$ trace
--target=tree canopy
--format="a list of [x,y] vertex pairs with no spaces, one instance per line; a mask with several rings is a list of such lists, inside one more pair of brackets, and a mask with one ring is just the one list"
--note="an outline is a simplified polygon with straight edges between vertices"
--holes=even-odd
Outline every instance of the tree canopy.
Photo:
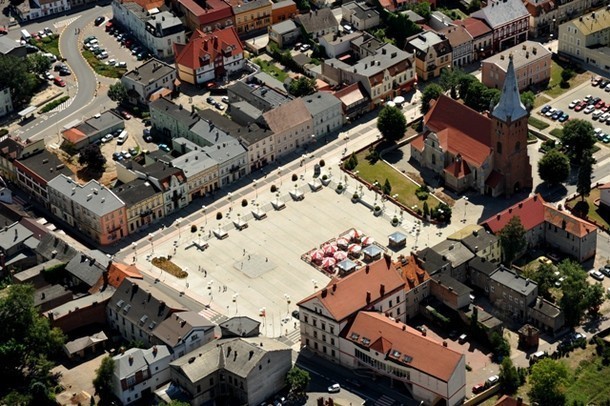
[[568,179],[570,172],[570,162],[567,156],[557,149],[553,148],[544,155],[538,162],[538,172],[541,179],[546,182],[552,185],[558,184],[564,182]]
[[40,53],[34,53],[36,54],[29,55],[26,60],[27,64],[31,71],[39,75],[41,75],[50,70],[52,64],[49,58],[45,56]]
[[568,155],[572,161],[572,162],[579,163],[583,158],[593,147],[596,141],[592,125],[588,120],[574,119],[565,123],[562,134],[561,140],[566,149]]
[[520,378],[517,369],[513,364],[511,358],[507,356],[503,358],[500,368],[499,376],[501,385],[506,392],[510,393],[514,393],[520,385]]
[[125,87],[121,81],[117,81],[117,82],[111,85],[108,90],[108,96],[111,100],[120,104],[124,102],[127,98],[127,91]]
[[565,404],[565,390],[569,377],[569,372],[567,367],[563,362],[554,360],[550,358],[546,358],[541,360],[532,366],[529,381],[531,386],[528,395],[532,403],[535,402],[540,405],[561,405]]
[[286,380],[291,392],[298,393],[303,393],[307,387],[311,379],[311,378],[308,372],[300,368],[295,366],[287,373]]
[[416,34],[422,31],[422,29],[405,15],[391,12],[385,9],[381,8],[380,13],[383,23],[381,26],[386,26],[386,36],[394,40],[396,45],[397,46],[402,49],[405,45],[407,38]]
[[421,100],[421,113],[426,114],[430,108],[430,104],[432,100],[436,100],[443,92],[443,88],[437,84],[434,83],[427,85],[424,89],[422,93]]
[[13,105],[20,106],[28,103],[40,81],[34,73],[30,72],[29,65],[26,59],[9,56],[3,56],[0,60],[0,88],[10,88]]
[[593,168],[592,168],[595,161],[590,152],[591,151],[587,151],[580,160],[580,164],[578,172],[577,185],[577,191],[581,196],[581,200],[584,201],[586,197],[590,195],[591,189],[591,180]]
[[524,250],[527,244],[525,236],[525,230],[519,217],[515,216],[514,215],[500,232],[500,243],[502,250],[504,261],[507,265],[511,265],[513,260]]
[[93,169],[99,171],[103,171],[103,168],[106,162],[106,158],[102,153],[100,149],[99,145],[92,144],[80,150],[79,156],[78,160],[79,164],[83,165],[90,169]]
[[528,111],[532,111],[531,110],[534,106],[535,98],[535,94],[531,91],[526,91],[522,93],[521,93],[520,97],[521,101],[525,106]]
[[562,282],[562,290],[563,294],[559,302],[559,304],[564,313],[566,325],[571,326],[578,325],[585,312],[589,311],[591,315],[596,315],[605,297],[600,285],[596,284],[590,285],[587,280],[587,274],[583,269],[580,264],[567,260],[563,260],[558,266],[558,271],[567,278]]
[[383,136],[385,138],[390,141],[396,141],[401,139],[404,135],[407,128],[406,119],[403,113],[399,108],[391,106],[384,106],[380,112],[377,121],[377,127]]
[[317,90],[316,81],[305,76],[301,76],[296,79],[291,81],[288,87],[288,92],[297,97],[300,97],[312,94]]
[[[4,400],[0,403],[11,404],[23,403],[34,404],[49,404],[51,397],[51,388],[56,384],[57,376],[50,374],[54,364],[48,359],[58,353],[64,343],[64,337],[61,331],[50,327],[48,319],[40,315],[34,304],[34,289],[29,285],[12,285],[5,290],[6,294],[0,299],[0,357],[0,376],[2,376],[2,385],[0,385],[0,397]],[[21,399],[17,403],[8,399]]]
[[114,385],[113,378],[115,366],[115,361],[110,355],[103,358],[99,367],[96,371],[96,375],[93,382],[96,393],[100,398],[99,405],[110,405],[113,398],[113,389]]

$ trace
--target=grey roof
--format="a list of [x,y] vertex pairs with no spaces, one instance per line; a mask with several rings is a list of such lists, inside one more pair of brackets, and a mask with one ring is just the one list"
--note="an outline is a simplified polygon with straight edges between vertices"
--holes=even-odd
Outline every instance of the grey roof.
[[411,10],[405,10],[407,11],[402,11],[401,14],[406,15],[408,19],[412,21],[417,23],[418,22],[426,20],[421,16],[415,12]]
[[199,117],[209,123],[212,123],[223,131],[231,135],[236,136],[234,132],[238,131],[243,127],[237,123],[236,123],[225,116],[220,114],[216,110],[208,109],[198,110]]
[[273,1],[272,8],[273,9],[277,9],[281,8],[295,4],[296,3],[292,0],[280,0],[282,1],[274,2]]
[[302,67],[307,64],[311,62],[311,59],[307,54],[303,53],[299,53],[293,56],[294,63],[295,62],[298,66]]
[[191,127],[190,131],[199,137],[199,140],[194,143],[206,147],[229,141],[233,138],[220,128],[216,127],[213,123],[203,120],[199,120],[198,122]]
[[311,11],[308,13],[297,15],[296,19],[303,27],[306,32],[311,34],[318,31],[330,29],[334,27],[338,27],[338,23],[331,9],[329,8],[323,8],[319,10]]
[[218,340],[211,342],[184,356],[174,361],[170,365],[179,370],[191,382],[197,382],[220,370],[225,370],[241,378],[246,378],[253,372],[258,372],[258,366],[268,351],[282,351],[286,357],[290,357],[291,351],[290,347],[276,340],[262,336],[251,338],[233,338],[225,340]]
[[60,298],[64,298],[65,302],[69,302],[72,298],[72,292],[66,287],[62,285],[57,284],[53,285],[48,285],[42,288],[35,291],[34,296],[34,305],[37,307],[42,306],[46,309],[45,304]]
[[428,247],[416,253],[416,255],[419,261],[419,265],[429,274],[431,275],[439,271],[443,268],[452,265],[448,258],[440,254],[432,249],[433,248]]
[[498,241],[498,237],[491,233],[481,228],[479,231],[475,231],[461,240],[464,245],[474,253],[485,249],[490,246],[495,245]]
[[1,36],[0,39],[0,54],[6,55],[8,54],[16,48],[21,47],[20,43],[12,39],[7,36]]
[[283,83],[277,79],[270,75],[262,71],[260,71],[251,76],[252,79],[258,83],[266,86],[281,92],[286,92],[286,88],[285,88]]
[[127,206],[132,206],[155,195],[160,194],[160,190],[153,184],[143,179],[136,179],[130,182],[116,186],[113,190],[118,197],[125,202]]
[[253,84],[249,85],[240,81],[238,81],[227,88],[229,95],[233,94],[237,97],[248,102],[265,111],[279,106],[291,100],[291,98],[275,89],[267,86],[260,86]]
[[183,173],[181,169],[172,167],[165,163],[160,161],[156,161],[148,165],[144,166],[131,161],[131,166],[134,171],[142,173],[152,182],[154,182],[155,186],[160,188],[164,191],[167,189],[163,183],[164,180],[171,178],[171,176],[183,177]]
[[52,188],[70,200],[79,205],[86,208],[95,214],[100,217],[115,211],[121,208],[125,207],[125,203],[120,199],[110,190],[101,184],[96,180],[91,180],[83,186],[62,174],[48,182],[48,188]]
[[441,272],[432,276],[432,279],[440,285],[450,288],[459,295],[464,295],[469,294],[473,290],[456,279],[451,276],[448,272]]
[[173,66],[154,58],[152,58],[130,71],[125,73],[124,77],[128,78],[145,86],[175,72],[175,68]]
[[[113,357],[115,364],[115,375],[121,380],[131,376],[142,370],[147,369],[149,365],[156,361],[165,359],[169,362],[171,356],[168,348],[164,345],[159,345],[148,349],[132,348],[126,351],[122,354],[117,355]],[[151,375],[154,375],[155,371],[151,371]]]
[[51,259],[51,260],[39,264],[17,273],[12,276],[13,280],[17,281],[19,283],[31,282],[30,280],[34,278],[39,275],[44,270],[64,263],[56,259]]
[[106,255],[96,250],[91,250],[91,251],[74,256],[66,266],[66,271],[77,278],[90,287],[94,285],[99,281],[103,274],[108,268],[110,260]]
[[37,246],[36,251],[41,257],[47,260],[54,258],[63,262],[67,262],[79,252],[76,249],[62,239],[50,233],[45,235],[44,235]]
[[[94,130],[89,132],[100,131],[123,124],[124,124],[124,120],[118,115],[112,111],[109,110],[101,113],[99,117],[92,117],[86,120],[84,124],[85,124]],[[81,130],[81,125],[77,127]]]
[[363,2],[352,1],[341,6],[348,9],[353,12],[356,17],[361,20],[368,18],[372,18],[373,15],[380,15],[375,8]]
[[468,263],[469,268],[475,270],[488,276],[492,275],[500,266],[500,264],[489,261],[482,257],[477,256]]
[[463,264],[473,258],[474,254],[461,243],[462,242],[449,240],[445,240],[440,243],[432,247],[432,249],[442,256],[446,258],[451,262],[453,268],[455,268]]
[[234,159],[238,156],[246,153],[246,148],[236,139],[232,137],[221,144],[219,143],[215,145],[209,147],[205,147],[204,150],[208,156],[216,161],[220,165],[226,162]]
[[312,116],[315,116],[330,109],[341,105],[341,101],[332,94],[328,92],[323,92],[319,91],[310,95],[303,97],[303,101],[305,102],[305,106]]
[[271,30],[281,35],[291,32],[297,29],[297,25],[295,24],[293,20],[286,20],[284,21],[276,24],[271,27]]
[[69,356],[78,352],[83,351],[90,347],[94,346],[96,344],[101,342],[105,342],[108,338],[103,331],[101,331],[92,335],[78,338],[74,340],[67,342],[64,346],[64,350]]
[[95,292],[89,295],[83,296],[58,306],[48,311],[47,314],[52,314],[55,320],[57,320],[62,317],[67,316],[80,309],[84,309],[91,306],[96,306],[100,304],[105,304],[111,297],[114,294],[115,290],[112,286],[108,286],[105,290]]
[[221,329],[223,338],[237,337],[241,337],[258,336],[259,332],[259,328],[261,323],[249,317],[245,316],[235,316],[221,323],[219,326]]
[[378,48],[377,48],[374,55],[370,55],[358,61],[355,65],[351,66],[337,59],[330,59],[325,62],[327,64],[333,64],[335,66],[348,71],[353,71],[368,77],[370,77],[382,72],[395,65],[410,59],[411,54],[398,48],[391,44],[385,44]]
[[491,275],[491,280],[496,282],[509,288],[514,291],[522,294],[526,296],[533,292],[537,288],[537,284],[535,282],[521,276],[515,272],[503,266],[501,266],[498,270]]
[[345,259],[337,263],[337,267],[346,272],[348,272],[351,270],[355,269],[358,265],[353,261],[349,259]]
[[408,40],[408,44],[418,50],[423,52],[427,52],[427,49],[434,45],[439,44],[444,41],[436,32],[432,31],[425,31],[414,36]]
[[535,41],[526,41],[522,43],[498,53],[494,54],[482,62],[495,64],[497,66],[505,72],[507,72],[511,57],[512,54],[513,65],[516,70],[541,58],[549,57],[553,54],[542,44]]
[[[263,111],[257,108],[251,104],[245,101],[239,101],[231,104],[231,111],[232,115],[235,110],[239,111],[243,115],[247,116],[247,122],[251,123],[261,118]],[[239,121],[244,121],[244,125],[245,123],[244,119]]]
[[493,116],[505,122],[514,121],[528,115],[528,113],[520,98],[512,57],[509,57],[509,62],[505,79],[499,102],[494,108],[492,112]]
[[248,125],[248,127],[244,127],[235,135],[247,146],[269,137],[273,135],[272,131],[266,128],[262,127],[255,123]]
[[[187,179],[200,173],[210,168],[217,166],[218,164],[215,160],[208,156],[205,152],[201,150],[192,150],[171,161],[171,165],[182,170]],[[174,142],[177,143],[181,140],[188,141],[184,139],[175,139]]]
[[545,299],[539,296],[536,300],[531,306],[531,308],[549,317],[553,318],[557,317],[561,314],[562,310],[557,306],[553,304]]
[[[155,34],[157,34],[162,37],[169,29],[177,27],[181,28],[181,31],[184,31],[183,25],[181,20],[173,14],[167,10],[163,10],[158,13],[154,14],[148,19],[147,24],[155,29]],[[156,32],[160,26],[161,32]]]
[[487,6],[471,14],[471,17],[477,18],[483,20],[493,29],[497,28],[510,22],[530,15],[523,3],[522,0],[493,0],[489,2]]
[[63,163],[56,155],[46,150],[44,150],[39,153],[17,160],[23,165],[31,171],[39,176],[47,182],[54,178],[58,175],[62,174],[66,176],[73,176],[73,171],[66,167]]
[[245,12],[249,12],[256,9],[261,8],[269,4],[269,0],[246,0],[244,1],[240,0],[236,0],[232,1],[228,0],[225,2],[230,5],[235,15],[244,13]]
[[125,278],[107,305],[114,311],[122,313],[123,317],[136,326],[140,326],[144,330],[151,332],[175,310],[187,310],[181,304],[177,303],[174,299],[158,290],[157,288],[150,284],[141,280]]
[[157,110],[164,113],[172,116],[176,121],[184,123],[188,129],[200,119],[197,114],[184,108],[180,105],[177,105],[164,97],[162,97],[148,104],[151,110]]
[[34,233],[20,223],[16,222],[15,223],[0,229],[0,248],[5,252],[12,249],[12,248],[22,244],[28,239],[33,236]]
[[173,348],[186,338],[194,329],[207,331],[215,329],[215,324],[210,321],[196,312],[178,312],[180,313],[175,313],[159,324],[152,334],[171,348]]

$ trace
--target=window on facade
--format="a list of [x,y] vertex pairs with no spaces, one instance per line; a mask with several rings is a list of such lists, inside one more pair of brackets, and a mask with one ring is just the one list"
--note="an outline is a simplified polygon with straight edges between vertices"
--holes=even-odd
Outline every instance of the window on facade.
[[501,154],[502,152],[502,146],[501,142],[497,142],[497,148],[496,146],[498,154]]

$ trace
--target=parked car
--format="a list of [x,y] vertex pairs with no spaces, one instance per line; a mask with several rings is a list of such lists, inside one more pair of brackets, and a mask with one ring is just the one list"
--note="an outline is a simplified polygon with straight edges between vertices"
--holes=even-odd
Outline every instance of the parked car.
[[128,134],[126,130],[123,130],[120,134],[117,139],[117,144],[120,145],[124,144],[128,137]]
[[127,63],[123,61],[119,62],[118,62],[116,66],[120,68],[125,68],[127,67]]
[[114,152],[112,156],[113,160],[118,161],[120,157],[121,159],[122,157],[122,156],[120,152]]
[[105,17],[103,16],[98,16],[94,21],[94,25],[96,26],[100,26],[105,20]]
[[166,152],[170,152],[171,149],[170,149],[168,145],[164,144],[160,144],[158,145],[159,149],[160,149]]
[[499,376],[497,375],[492,375],[487,379],[486,383],[488,386],[492,386],[499,382]]
[[223,96],[221,99],[222,102],[227,104],[229,103],[229,99],[228,96]]
[[336,393],[340,392],[341,388],[339,384],[337,383],[335,383],[328,387],[328,392],[331,393]]
[[215,106],[216,108],[222,111],[223,110],[225,109],[225,106],[217,102],[216,101]]
[[593,270],[589,272],[590,276],[595,279],[599,281],[603,281],[604,280],[604,276],[601,272],[594,270]]
[[545,116],[550,118],[557,110],[554,108],[552,108],[548,110],[545,114]]
[[101,60],[104,59],[108,58],[109,56],[107,52],[105,51],[101,52],[98,56],[97,54],[96,58]]
[[50,72],[47,71],[45,74],[46,79],[49,80],[53,80],[55,79],[54,75]]
[[121,116],[126,120],[130,120],[132,117],[132,115],[125,110],[121,110],[120,113]]
[[606,92],[610,92],[610,84],[608,84],[605,88],[604,86],[604,91]]
[[96,36],[92,36],[94,35],[90,36],[89,36],[84,39],[83,43],[86,44],[90,43],[92,40],[96,40],[97,39]]
[[212,104],[212,106],[215,102],[213,98],[212,97],[208,97],[207,96],[206,101],[208,104]]
[[558,121],[563,123],[564,122],[568,120],[569,119],[569,115],[565,113],[563,114],[559,117]]
[[595,109],[596,108],[592,105],[588,105],[584,110],[584,113],[587,114],[591,114]]
[[116,63],[117,62],[116,59],[109,59],[106,63],[107,65],[114,66]]
[[128,149],[129,154],[133,155],[131,156],[136,156],[138,152],[137,149],[132,147]]
[[554,120],[558,120],[561,115],[563,115],[563,111],[562,110],[558,110],[550,117]]
[[546,114],[550,109],[551,111],[551,106],[549,105],[545,105],[541,110],[541,114]]
[[485,386],[482,384],[477,384],[472,387],[472,392],[473,394],[477,394],[482,392],[485,390]]
[[102,142],[102,143],[106,143],[111,141],[114,138],[112,134],[108,134],[101,138]]
[[300,51],[303,52],[305,52],[311,48],[312,47],[308,44],[304,44],[300,47]]
[[596,110],[592,115],[592,119],[595,120],[599,119],[603,114],[603,111],[600,110]]
[[58,77],[54,77],[53,82],[54,80],[54,84],[60,87],[65,87],[66,85],[65,81],[62,79]]
[[577,105],[576,106],[574,109],[577,113],[578,112],[584,109],[587,105],[588,104],[584,101],[583,101]]
[[597,76],[591,79],[591,85],[594,86],[594,87],[599,85],[601,81],[602,80],[600,76]]
[[573,108],[577,106],[575,105],[578,105],[581,101],[580,99],[576,99],[572,101],[568,106],[569,109],[575,109]]
[[70,69],[66,68],[65,69],[61,69],[59,72],[60,75],[63,76],[67,76],[71,75],[71,73]]

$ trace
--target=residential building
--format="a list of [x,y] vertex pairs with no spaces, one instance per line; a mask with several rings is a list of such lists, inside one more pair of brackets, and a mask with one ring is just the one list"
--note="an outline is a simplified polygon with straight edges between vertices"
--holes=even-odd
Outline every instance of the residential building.
[[188,194],[188,203],[197,198],[202,197],[213,191],[219,187],[219,166],[218,162],[201,151],[196,144],[183,138],[175,138],[173,142],[174,147],[184,154],[170,162],[172,166],[181,170],[185,175]]
[[512,217],[518,216],[521,221],[526,232],[525,236],[528,243],[528,248],[534,247],[541,244],[545,244],[573,257],[579,262],[583,262],[595,256],[597,241],[597,227],[590,223],[573,215],[567,211],[559,209],[545,202],[540,195],[536,194],[499,213],[482,223],[485,228],[496,235]]
[[194,31],[188,43],[184,44],[174,43],[176,59],[175,64],[180,80],[192,84],[200,84],[212,81],[226,81],[228,77],[241,71],[244,66],[244,57],[242,44],[233,25],[225,28],[206,33],[199,30]]
[[412,89],[416,81],[415,62],[412,54],[401,50],[390,44],[383,44],[375,49],[373,53],[361,59],[354,65],[350,65],[337,59],[328,59],[323,62],[320,78],[334,85],[355,83],[360,82],[363,86],[371,102],[369,106],[370,109],[379,106],[387,100]]
[[173,299],[160,291],[154,286],[147,283],[142,280],[125,278],[110,300],[106,309],[107,323],[127,341],[140,341],[147,347],[154,345],[154,331],[158,325],[175,313],[187,310]]
[[50,181],[59,175],[63,175],[67,177],[73,177],[74,173],[67,167],[63,163],[56,155],[45,149],[40,152],[14,161],[13,163],[17,177],[17,183],[21,189],[27,193],[35,201],[46,207],[49,203],[47,186]]
[[565,316],[561,308],[545,299],[539,296],[534,303],[533,302],[529,310],[529,323],[535,326],[546,333],[554,334],[564,327],[565,323]]
[[273,2],[272,7],[272,24],[277,24],[283,21],[290,20],[298,14],[298,10],[296,4],[293,0],[282,0],[277,2]]
[[466,279],[467,264],[475,255],[460,241],[446,239],[430,248],[450,263],[450,268],[445,270],[445,271],[450,273],[451,276],[463,283]]
[[468,17],[462,20],[454,20],[453,24],[464,28],[472,38],[472,52],[471,60],[474,61],[482,59],[492,54],[493,52],[493,30],[483,21],[472,17]]
[[452,50],[452,58],[453,67],[460,67],[471,63],[473,56],[473,37],[464,26],[451,24],[437,31],[439,35],[444,35],[447,40],[448,40]]
[[494,262],[499,262],[501,259],[501,250],[499,238],[479,225],[470,225],[463,228],[457,232],[447,237],[447,239],[452,240],[459,241],[474,254],[479,257],[485,258],[487,261]]
[[342,334],[340,339],[342,347],[340,363],[351,369],[364,368],[403,384],[413,398],[426,404],[445,404],[450,406],[462,404],[465,398],[465,355],[449,348],[442,343],[423,335],[418,331],[395,319],[378,312],[359,311],[352,322]]
[[[238,81],[227,87],[227,94],[229,98],[229,106],[232,106],[235,103],[241,101],[245,101],[261,111],[265,112],[269,110],[277,108],[287,103],[292,99],[285,90],[281,91],[280,89],[254,83],[250,87],[246,82]],[[231,108],[229,108],[229,113],[231,113]]]
[[10,90],[7,86],[6,88],[0,89],[0,117],[2,117],[9,114],[13,112],[13,105]]
[[[0,264],[4,275],[5,269],[12,269],[12,264],[14,264],[14,259],[20,257],[27,257],[31,258],[29,265],[33,266],[36,262],[33,254],[36,247],[39,242],[39,238],[31,231],[20,222],[16,222],[9,224],[5,224],[0,230]],[[32,255],[28,255],[31,250]]]
[[610,69],[610,52],[608,47],[610,42],[610,27],[606,21],[610,21],[610,9],[604,8],[564,23],[559,26],[558,42],[558,54],[596,67],[606,71]]
[[258,405],[275,395],[278,391],[285,387],[285,378],[292,365],[291,348],[277,340],[264,337],[255,337],[251,338],[233,338],[214,341],[170,363],[171,383],[155,393],[163,402],[170,402],[175,394],[193,405],[213,403],[219,399],[233,399],[236,404]]
[[125,2],[118,0],[112,0],[112,6],[113,16],[114,20],[124,27],[129,27],[131,34],[147,49],[155,56],[160,59],[169,59],[173,57],[173,43],[182,43],[185,39],[185,34],[184,27],[180,19],[167,10],[161,11],[157,8],[151,8],[147,9],[133,2]]
[[491,262],[483,257],[476,257],[470,261],[468,265],[470,284],[484,291],[487,296],[489,296],[491,275],[500,267],[500,264],[496,262]]
[[482,194],[497,196],[501,194],[512,195],[514,192],[532,187],[531,166],[527,150],[527,129],[528,111],[521,102],[512,58],[509,58],[509,63],[499,103],[493,108],[489,116],[481,114],[446,96],[441,95],[425,116],[422,134],[411,142],[411,156],[424,167],[429,168],[444,178],[445,185],[459,193],[471,188]]
[[493,31],[493,48],[494,52],[505,50],[527,40],[528,36],[530,14],[523,4],[523,0],[492,0],[484,7],[471,14],[471,17],[484,21]]
[[297,15],[295,20],[303,29],[306,35],[310,36],[314,40],[326,34],[333,34],[338,32],[338,23],[331,9],[329,8],[322,8],[318,10],[313,10],[307,13]]
[[529,35],[532,37],[538,37],[551,39],[556,36],[559,25],[563,23],[583,15],[597,5],[601,5],[601,1],[591,0],[576,0],[555,2],[550,0],[523,0],[524,4],[530,14],[530,23],[529,21],[530,30]]
[[[2,36],[0,39],[0,55],[5,56],[13,56],[19,58],[25,58],[27,55],[27,50],[25,45],[21,45],[19,41],[15,41],[7,36]],[[7,96],[1,96],[3,99]],[[1,91],[4,92],[4,89]]]
[[247,161],[249,166],[248,171],[252,172],[265,166],[275,160],[275,152],[273,146],[274,145],[273,132],[268,128],[255,124],[251,124],[246,127],[237,131],[237,133],[234,133],[244,147],[247,148]]
[[348,22],[351,26],[357,30],[362,31],[368,30],[377,27],[380,23],[380,19],[379,12],[372,6],[364,2],[351,1],[341,5],[342,15],[342,19]]
[[113,190],[117,197],[125,202],[126,207],[128,230],[130,234],[135,233],[146,228],[160,219],[164,218],[164,208],[162,192],[154,184],[143,179],[135,179],[135,180],[115,186]]
[[528,312],[531,304],[535,303],[538,293],[538,285],[534,282],[501,265],[490,277],[490,286],[489,297],[491,302],[495,308],[503,312],[506,317],[514,318],[523,322],[527,322],[529,314]]
[[164,96],[149,104],[150,111],[151,123],[153,129],[166,137],[173,138],[188,137],[191,127],[201,119],[193,108],[191,111],[184,109],[182,105],[176,105]]
[[356,82],[338,90],[333,94],[341,101],[342,107],[342,112],[346,120],[352,120],[357,118],[369,111],[369,107],[371,103],[369,95],[361,82]]
[[219,324],[222,338],[245,337],[257,337],[261,334],[260,330],[261,322],[253,319],[247,316],[234,316]]
[[113,357],[115,366],[113,377],[113,393],[120,400],[122,404],[126,406],[139,401],[153,391],[169,381],[170,377],[169,363],[171,358],[168,348],[162,344],[149,349],[131,348]]
[[172,66],[154,58],[152,58],[136,68],[126,73],[121,77],[121,81],[127,91],[128,101],[133,104],[142,105],[146,105],[150,102],[162,96],[168,96],[173,92],[176,86],[176,69]]
[[320,46],[324,48],[328,58],[338,58],[351,52],[353,41],[363,37],[365,33],[358,31],[347,33],[345,30],[337,33],[321,36],[318,40]]
[[181,357],[210,342],[215,338],[214,331],[216,325],[211,322],[196,312],[188,311],[184,312],[175,313],[163,321],[154,329],[152,341],[158,345],[167,346],[173,360]]
[[34,0],[29,3],[29,7],[27,8],[27,12],[18,13],[21,20],[33,20],[63,12],[69,11],[71,8],[71,2],[67,0]]
[[297,42],[297,40],[300,36],[300,28],[293,22],[295,21],[289,19],[276,24],[270,27],[269,32],[269,39],[277,44],[281,48],[288,47]]
[[96,244],[108,245],[128,235],[125,203],[110,190],[95,180],[91,180],[84,185],[80,185],[65,175],[60,174],[47,183],[49,205],[52,213],[57,217],[93,240]]
[[471,295],[472,289],[465,285],[455,278],[451,276],[450,271],[442,271],[431,276],[431,294],[446,306],[454,310],[467,309],[471,302]]
[[89,250],[86,252],[82,252],[74,256],[66,265],[65,269],[67,276],[67,280],[65,284],[74,290],[79,289],[83,291],[89,291],[102,277],[105,272],[107,272],[111,261],[105,254],[98,250]]
[[227,3],[221,0],[208,0],[204,1],[194,0],[172,0],[185,17],[185,23],[191,31],[199,30],[206,32],[210,32],[216,29],[219,29],[234,25],[234,19],[231,6]]
[[21,158],[26,158],[31,155],[43,151],[45,148],[45,144],[43,140],[32,142],[28,140],[23,141],[21,138],[7,135],[0,139],[0,176],[5,180],[9,180],[16,183],[17,181],[17,175],[14,165],[14,161]]
[[502,52],[494,55],[482,61],[482,81],[487,87],[496,88],[500,88],[504,82],[506,77],[510,56],[512,56],[519,91],[524,91],[531,86],[540,84],[544,85],[548,83],[551,77],[552,53],[542,43],[531,41],[525,41],[524,43],[517,45]]
[[292,152],[298,148],[304,146],[312,141],[312,136],[315,136],[312,117],[307,108],[303,99],[299,98],[290,101],[274,109],[264,113],[263,117],[267,125],[273,134],[273,143],[272,147],[275,154],[274,159],[283,156]]
[[414,255],[406,256],[400,255],[395,265],[402,278],[405,282],[404,293],[405,291],[405,322],[415,317],[419,314],[419,307],[421,302],[431,294],[431,279],[428,273],[421,267],[419,262]]
[[302,98],[308,111],[312,118],[313,124],[313,133],[318,138],[329,134],[340,129],[343,124],[343,118],[341,101],[332,94],[327,92],[318,91]]
[[258,32],[265,31],[272,25],[272,0],[224,0],[232,7],[235,23],[236,32],[241,36],[250,36]]
[[452,57],[452,48],[448,39],[443,34],[442,36],[433,31],[425,31],[407,40],[406,50],[414,54],[417,74],[419,79],[425,81],[438,77],[443,69],[449,69],[453,66]]
[[83,122],[79,120],[69,123],[65,126],[62,132],[62,138],[71,144],[74,149],[79,150],[101,139],[102,137],[119,129],[124,129],[124,120],[116,113],[112,110],[107,110],[88,119]]

